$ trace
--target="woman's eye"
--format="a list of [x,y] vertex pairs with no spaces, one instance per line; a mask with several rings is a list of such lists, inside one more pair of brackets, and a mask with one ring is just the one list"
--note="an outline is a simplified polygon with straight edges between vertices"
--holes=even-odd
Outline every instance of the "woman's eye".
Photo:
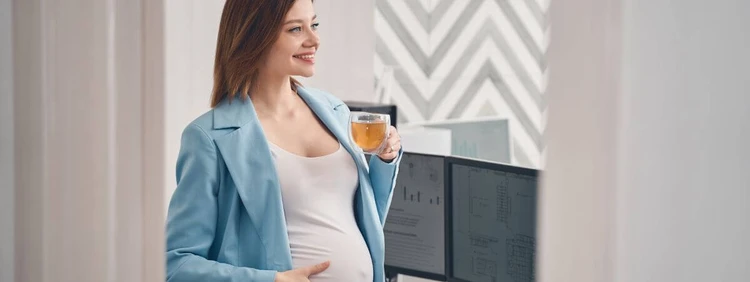
[[301,31],[301,27],[295,27],[289,30],[291,32],[297,32]]
[[312,25],[312,29],[315,30],[317,30],[320,24],[318,23],[316,23]]

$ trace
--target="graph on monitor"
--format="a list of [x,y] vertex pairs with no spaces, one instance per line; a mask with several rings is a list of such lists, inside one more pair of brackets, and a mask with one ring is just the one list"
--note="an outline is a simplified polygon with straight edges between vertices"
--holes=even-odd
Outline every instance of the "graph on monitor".
[[385,262],[387,268],[393,269],[406,270],[408,275],[430,278],[437,278],[444,277],[446,264],[445,231],[445,212],[446,208],[445,197],[445,158],[441,156],[426,155],[407,152],[403,155],[391,205],[389,211],[384,229],[386,245]]
[[450,164],[452,191],[451,195],[452,245],[452,276],[465,281],[475,281],[484,282],[503,281],[526,282],[534,281],[534,259],[536,247],[535,227],[536,223],[536,210],[537,176],[535,171],[485,162],[464,160]]

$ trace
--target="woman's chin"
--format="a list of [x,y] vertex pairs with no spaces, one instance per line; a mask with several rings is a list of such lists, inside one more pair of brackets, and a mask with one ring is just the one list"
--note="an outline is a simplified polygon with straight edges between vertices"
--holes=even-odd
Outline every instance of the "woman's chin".
[[307,71],[302,71],[296,74],[298,76],[304,77],[307,78],[312,77],[315,73],[315,71],[314,70],[311,70]]

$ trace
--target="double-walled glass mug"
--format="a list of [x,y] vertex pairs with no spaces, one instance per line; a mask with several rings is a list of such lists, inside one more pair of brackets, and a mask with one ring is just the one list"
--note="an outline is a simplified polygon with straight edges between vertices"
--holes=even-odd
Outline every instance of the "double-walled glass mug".
[[350,117],[349,136],[352,143],[357,145],[358,148],[365,153],[370,154],[377,155],[383,152],[386,146],[386,141],[390,133],[390,116],[386,114],[382,114],[365,112],[351,112]]

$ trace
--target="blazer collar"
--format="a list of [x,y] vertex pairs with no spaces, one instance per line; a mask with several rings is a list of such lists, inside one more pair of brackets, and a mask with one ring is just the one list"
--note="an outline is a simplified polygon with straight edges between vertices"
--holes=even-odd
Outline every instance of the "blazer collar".
[[[213,129],[237,128],[243,126],[257,118],[251,99],[238,93],[234,99],[224,99],[213,110],[214,119]],[[315,96],[311,92],[315,90],[309,90],[303,87],[298,87],[297,92],[305,101],[318,115],[320,110],[334,110],[337,105],[334,105],[324,98]]]

